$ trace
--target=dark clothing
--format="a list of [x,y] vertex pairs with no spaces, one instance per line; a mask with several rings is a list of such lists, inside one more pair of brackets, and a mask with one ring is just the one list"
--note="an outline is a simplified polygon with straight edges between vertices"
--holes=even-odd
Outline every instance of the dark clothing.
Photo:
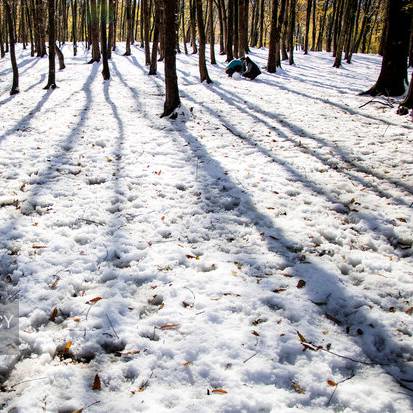
[[248,57],[247,57],[244,62],[245,67],[246,65],[246,69],[242,74],[242,76],[248,78],[252,80],[254,79],[261,74],[261,72],[258,66]]
[[244,65],[244,63],[239,59],[234,59],[228,64],[226,70],[226,75],[227,73],[230,78],[236,72],[241,73],[245,70]]

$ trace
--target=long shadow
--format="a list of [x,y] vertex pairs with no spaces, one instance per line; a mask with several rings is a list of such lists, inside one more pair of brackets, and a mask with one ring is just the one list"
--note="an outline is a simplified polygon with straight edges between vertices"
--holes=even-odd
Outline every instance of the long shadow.
[[[368,338],[358,338],[354,337],[352,341],[359,347],[363,354],[374,363],[391,364],[391,367],[380,366],[399,383],[401,378],[411,379],[413,375],[413,368],[408,362],[404,360],[402,355],[412,353],[412,349],[394,341],[384,324],[372,317],[364,306],[360,307],[359,299],[355,299],[352,293],[341,283],[339,278],[316,263],[306,264],[299,264],[299,258],[287,248],[295,242],[284,235],[283,230],[275,225],[270,217],[258,210],[250,195],[241,189],[237,185],[228,175],[220,163],[211,156],[196,136],[186,129],[185,125],[176,123],[175,129],[197,159],[203,159],[201,175],[202,194],[208,194],[215,183],[231,189],[230,193],[233,197],[241,199],[241,204],[234,213],[238,214],[248,221],[250,225],[255,227],[258,232],[276,234],[277,241],[266,237],[266,244],[267,250],[282,256],[286,266],[294,266],[297,271],[297,276],[302,275],[315,285],[326,285],[330,287],[331,295],[325,298],[326,304],[323,310],[319,309],[320,314],[333,314],[346,325],[367,327],[371,330],[365,336],[373,335],[374,339],[373,344]],[[317,302],[320,298],[315,290],[308,288],[305,292],[311,302]],[[393,368],[399,368],[396,373]]]
[[[28,92],[29,91],[38,85],[43,83],[45,81],[46,75],[44,72],[42,75],[41,73],[40,79],[35,83],[30,86],[26,89],[25,90],[24,92]],[[1,105],[1,101],[0,103]]]
[[[32,57],[27,59],[26,59],[18,63],[18,67],[19,69],[32,63],[32,64],[23,70],[18,72],[20,75],[24,73],[29,69],[37,64],[40,60],[41,59],[37,58]],[[11,67],[0,72],[0,76],[6,75],[12,72],[12,71]]]
[[[334,170],[348,176],[349,178],[370,189],[377,193],[380,197],[384,197],[397,203],[405,206],[410,207],[411,203],[405,199],[386,192],[380,186],[370,182],[342,167],[338,166],[335,160],[312,150],[304,144],[298,139],[293,137],[296,135],[313,140],[324,146],[330,147],[339,157],[343,162],[348,164],[354,168],[357,172],[364,173],[380,180],[381,179],[386,181],[401,189],[413,194],[413,188],[405,183],[398,180],[389,178],[383,175],[365,167],[352,160],[345,150],[338,146],[322,138],[318,137],[311,133],[281,117],[277,113],[266,111],[248,101],[241,99],[238,95],[231,92],[224,88],[221,83],[217,83],[209,85],[209,89],[211,89],[229,104],[252,118],[257,122],[265,125],[270,129],[274,130],[281,137],[294,143],[300,151],[316,158]],[[288,135],[269,121],[275,118],[279,124],[287,127],[293,133],[292,137]],[[187,77],[191,74],[180,69],[176,69]],[[193,98],[186,94],[186,98],[195,102]],[[206,103],[202,102],[202,107],[207,107]]]
[[31,121],[38,113],[47,101],[54,90],[47,90],[33,109],[32,109],[12,127],[7,130],[2,134],[0,136],[0,144],[9,136],[16,132],[25,128],[29,125]]
[[[400,125],[378,117],[362,112],[358,110],[337,102],[334,102],[326,98],[323,98],[318,96],[310,95],[287,86],[283,83],[274,82],[268,79],[261,78],[259,82],[267,84],[271,86],[275,86],[281,89],[286,90],[297,95],[307,98],[311,100],[316,100],[328,105],[335,107],[344,111],[352,115],[356,115],[372,120],[386,124],[386,125],[400,127]],[[413,129],[413,127],[406,124],[402,126],[407,129]]]
[[[372,176],[380,180],[384,180],[397,187],[403,189],[413,195],[413,187],[399,180],[386,177],[387,176],[371,170],[351,159],[349,154],[341,147],[332,143],[325,139],[316,136],[310,132],[290,122],[284,118],[282,118],[275,112],[267,112],[250,102],[241,100],[238,96],[223,87],[219,89],[212,87],[218,95],[222,89],[223,93],[221,95],[227,102],[236,99],[251,110],[264,116],[270,119],[275,119],[284,125],[293,132],[317,142],[322,146],[331,148],[338,156],[341,160],[359,172]],[[227,93],[227,98],[223,95]],[[244,110],[246,112],[245,107]]]
[[[308,189],[314,193],[323,196],[327,201],[331,203],[332,210],[336,211],[337,203],[343,202],[338,198],[334,197],[327,189],[309,180],[286,161],[274,155],[272,151],[266,148],[247,136],[232,123],[226,122],[223,116],[219,116],[213,109],[203,102],[196,101],[192,96],[181,92],[182,95],[188,100],[201,105],[228,130],[247,144],[284,168],[296,181],[300,182],[303,187]],[[304,146],[296,140],[294,140],[282,131],[269,124],[264,120],[258,118],[254,115],[255,118],[260,122],[266,123],[266,126],[274,130],[283,138],[294,142],[299,150],[318,159],[329,166],[332,170],[346,175],[351,179],[357,181],[365,187],[371,187],[373,185],[343,169],[339,169],[334,161],[319,154]],[[373,214],[364,214],[365,222],[372,233],[378,233],[388,240],[391,246],[397,245],[398,238],[391,231]],[[377,186],[376,190],[381,195],[391,199],[392,195],[386,193]],[[161,94],[162,88],[156,78],[153,78],[154,83]],[[243,106],[232,101],[228,102],[240,110],[243,110]],[[394,198],[401,204],[409,206],[408,202],[401,198]],[[137,92],[130,88],[124,80],[124,85],[131,89],[137,98]],[[145,73],[144,69],[140,64],[136,65]],[[221,94],[217,90],[216,86],[212,86],[215,92]],[[177,70],[188,76],[189,74],[181,70]],[[121,73],[117,72],[118,77],[122,80]],[[347,209],[346,214],[351,211]]]
[[[71,130],[69,134],[60,144],[58,149],[52,154],[46,167],[37,174],[38,179],[36,183],[30,188],[24,201],[26,214],[30,214],[30,208],[27,207],[36,205],[38,197],[51,185],[60,177],[56,172],[56,169],[69,161],[69,154],[73,149],[80,134],[80,130],[85,124],[87,117],[87,113],[82,113],[78,122]],[[0,250],[3,250],[0,262],[10,262],[9,272],[19,268],[19,255],[13,254],[13,247],[10,241],[10,233],[16,230],[22,215],[17,215],[2,225],[0,229]],[[98,67],[94,65],[82,89],[85,93],[86,99],[82,112],[86,112],[92,103],[91,85],[97,73]],[[19,280],[12,286],[7,287],[11,290],[6,293],[10,296],[18,296],[19,292]],[[6,375],[0,375],[0,382],[6,380],[11,371]],[[15,362],[27,356],[27,354],[20,353]],[[12,238],[14,242],[24,235],[19,232],[19,236]],[[48,93],[43,98],[43,100],[47,99]],[[21,277],[25,276],[23,269]]]
[[[356,300],[351,292],[347,290],[338,277],[314,262],[301,265],[299,255],[290,251],[289,247],[295,242],[284,235],[283,230],[275,225],[270,217],[259,211],[250,195],[245,191],[238,187],[218,161],[212,157],[196,136],[187,129],[185,124],[172,122],[176,133],[191,151],[195,159],[202,159],[199,183],[202,189],[203,201],[207,204],[212,188],[217,185],[227,187],[229,195],[240,200],[240,204],[233,213],[243,217],[247,222],[259,232],[275,234],[277,237],[266,237],[265,241],[267,250],[283,257],[285,266],[295,265],[297,276],[302,275],[310,278],[315,285],[330,285],[331,296],[325,297],[325,308],[316,307],[320,315],[327,314],[333,315],[342,321],[344,325],[361,326],[371,329],[368,333],[358,337],[353,337],[352,340],[363,354],[379,366],[400,384],[400,379],[405,378],[409,379],[413,377],[413,368],[403,359],[403,355],[411,353],[411,349],[395,341],[388,331],[385,325],[371,316],[365,306],[360,304],[360,299]],[[316,289],[307,288],[304,292],[308,297],[310,301],[316,302],[320,299]],[[126,82],[121,80],[124,85],[135,96],[134,88],[130,87]],[[155,84],[159,88],[157,80],[152,78]],[[214,209],[218,213],[225,212],[219,209]],[[374,336],[373,344],[368,338]],[[117,76],[121,79],[121,74],[117,71]],[[413,408],[413,400],[410,401]]]

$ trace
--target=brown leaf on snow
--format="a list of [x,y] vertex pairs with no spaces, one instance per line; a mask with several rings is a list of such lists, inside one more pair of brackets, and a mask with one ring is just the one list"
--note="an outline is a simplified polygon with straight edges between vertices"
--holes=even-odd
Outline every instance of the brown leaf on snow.
[[256,331],[254,330],[250,333],[258,337],[259,336],[261,335]]
[[275,293],[280,293],[285,291],[288,289],[286,288],[278,288],[271,291]]
[[58,314],[58,308],[56,307],[54,307],[51,312],[51,314],[49,318],[50,321],[54,322]]
[[159,327],[161,330],[174,330],[178,328],[179,326],[179,324],[171,323],[167,323],[162,325]]
[[297,284],[297,288],[301,289],[302,288],[306,285],[306,282],[304,280],[300,279]]
[[63,351],[64,354],[68,353],[73,344],[71,340],[68,340],[65,344]]
[[213,389],[211,392],[215,394],[227,394],[228,392],[226,390],[222,389]]
[[99,301],[102,300],[102,297],[98,296],[86,302],[86,304],[94,305],[95,304]]
[[100,375],[96,374],[93,382],[92,389],[93,390],[98,391],[102,389],[101,381],[99,376]]
[[301,343],[306,343],[307,341],[305,337],[298,331],[297,332],[297,336],[298,334]]
[[295,392],[300,393],[298,394],[303,394],[305,393],[305,389],[299,384],[295,382],[292,382],[291,385]]
[[33,244],[32,247],[34,249],[41,249],[48,248],[46,247],[48,246],[44,245]]
[[327,383],[329,386],[336,387],[337,385],[337,383],[333,380],[329,379],[328,381],[327,379]]

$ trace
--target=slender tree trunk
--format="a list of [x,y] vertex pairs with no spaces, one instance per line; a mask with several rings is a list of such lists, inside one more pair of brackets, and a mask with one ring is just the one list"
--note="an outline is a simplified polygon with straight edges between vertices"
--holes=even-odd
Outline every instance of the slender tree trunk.
[[205,46],[206,40],[202,8],[202,0],[196,0],[196,11],[198,27],[199,41],[199,65],[200,77],[201,83],[205,81],[209,84],[209,83],[213,83],[209,76],[206,64],[205,51]]
[[227,15],[227,40],[226,49],[227,57],[226,61],[229,62],[234,59],[233,48],[233,32],[234,28],[233,24],[234,10],[233,5],[235,0],[228,0]]
[[265,6],[265,2],[264,0],[260,0],[260,9],[259,28],[259,40],[258,47],[261,48],[263,47],[263,43],[264,27],[264,16]]
[[108,34],[107,55],[108,59],[111,59],[112,50],[114,46],[115,24],[115,15],[114,11],[115,7],[115,1],[113,0],[109,0],[108,11],[109,21]]
[[50,89],[48,88],[56,89],[55,70],[55,45],[56,41],[55,24],[55,0],[48,0],[48,32],[49,54],[49,63],[48,80],[47,84],[43,89]]
[[[145,65],[150,65],[150,60],[151,62],[150,55],[150,11],[149,7],[148,0],[142,0],[142,4],[144,16],[144,35],[145,57]],[[166,0],[169,1],[173,1],[171,0]]]
[[277,62],[276,55],[277,47],[276,42],[277,44],[277,33],[278,27],[277,29],[278,20],[277,22],[278,12],[278,0],[272,0],[272,9],[271,26],[270,39],[268,56],[267,67],[267,71],[270,73],[276,73]]
[[[178,85],[176,70],[176,34],[175,36],[176,28],[176,11],[177,7],[176,0],[159,0],[162,1],[163,11],[163,21],[162,30],[164,31],[165,39],[165,91],[166,95],[162,117],[172,115],[175,110],[180,104]],[[173,35],[170,35],[172,31]]]
[[55,46],[56,56],[57,54],[59,65],[59,70],[61,70],[65,69],[64,55],[63,54],[59,47]]
[[4,4],[5,6],[5,11],[7,20],[7,24],[9,33],[10,57],[13,73],[13,81],[11,90],[9,95],[14,95],[19,93],[19,77],[18,68],[16,60],[15,49],[15,36],[14,23],[12,15],[11,6],[10,8],[9,0],[5,0]]
[[152,48],[151,62],[150,66],[149,75],[156,75],[157,73],[157,54],[159,39],[159,26],[160,22],[159,15],[159,4],[158,4],[160,0],[155,0],[155,7],[154,26],[154,30]]
[[191,32],[191,36],[192,54],[196,54],[198,51],[196,41],[196,15],[197,13],[195,0],[190,0],[190,12]]
[[295,28],[296,6],[296,0],[290,0],[290,11],[289,15],[288,34],[289,56],[289,64],[292,65],[294,64],[294,34]]
[[101,49],[103,66],[102,71],[102,75],[104,80],[110,80],[110,71],[108,63],[108,55],[107,32],[107,0],[101,0],[101,11],[100,9],[101,15],[100,21],[101,29]]
[[307,0],[306,20],[305,33],[304,53],[304,54],[308,54],[309,36],[309,32],[311,16],[312,4],[313,0]]
[[126,44],[124,56],[129,56],[131,55],[131,51],[132,31],[132,7],[131,0],[127,0],[126,5],[126,23],[127,29]]
[[209,31],[210,51],[210,58],[211,64],[216,64],[215,51],[215,43],[214,36],[215,38],[214,29],[214,17],[213,4],[213,0],[208,0],[209,12],[209,21],[208,19]]

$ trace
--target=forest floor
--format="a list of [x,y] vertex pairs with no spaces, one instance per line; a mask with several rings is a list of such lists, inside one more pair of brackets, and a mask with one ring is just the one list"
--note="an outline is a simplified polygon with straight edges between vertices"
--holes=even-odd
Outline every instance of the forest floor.
[[[163,64],[157,77],[148,77],[142,48],[134,47],[132,56],[125,58],[121,44],[110,63],[111,81],[102,81],[100,64],[87,65],[83,48],[74,59],[69,46],[64,47],[67,69],[57,73],[57,90],[45,92],[49,59],[30,58],[28,51],[18,50],[21,94],[8,97],[11,74],[9,60],[0,61],[0,274],[2,291],[18,299],[20,307],[20,347],[17,355],[0,356],[1,412],[119,412],[411,412],[413,408],[413,318],[413,124],[409,116],[397,117],[396,110],[374,102],[359,108],[370,99],[356,95],[373,84],[380,70],[380,57],[360,54],[341,69],[332,68],[332,57],[326,53],[296,54],[296,66],[286,65],[274,75],[264,73],[254,81],[225,77],[223,56],[218,56],[219,64],[209,68],[214,84],[199,84],[197,55],[178,55],[178,74],[183,106],[176,120],[159,119],[163,106]],[[264,67],[267,50],[252,50],[250,57]]]

